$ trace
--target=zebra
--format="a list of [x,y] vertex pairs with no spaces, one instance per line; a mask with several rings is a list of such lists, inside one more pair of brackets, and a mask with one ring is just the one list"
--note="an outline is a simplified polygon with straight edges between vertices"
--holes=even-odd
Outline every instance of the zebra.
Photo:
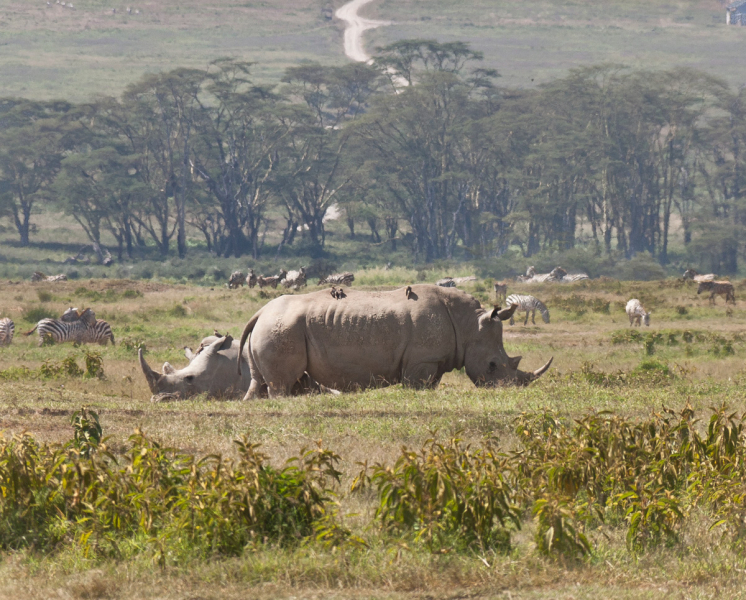
[[302,287],[307,285],[306,273],[304,267],[300,267],[299,271],[291,271],[287,273],[285,277],[282,281],[282,284],[287,288],[292,288],[297,291]]
[[645,310],[641,302],[637,299],[630,299],[627,304],[625,309],[630,321],[630,326],[637,325],[635,326],[640,326],[642,321],[646,326],[650,325],[650,313]]
[[735,300],[734,287],[730,282],[724,281],[704,281],[699,283],[697,294],[700,294],[704,291],[711,291],[709,301],[714,304],[716,295],[720,295],[724,296],[726,304],[730,301],[735,305],[736,301]]
[[584,273],[576,273],[574,274],[567,274],[562,277],[561,282],[564,283],[572,283],[578,281],[591,279],[588,275]]
[[507,282],[500,282],[494,281],[494,289],[498,302],[502,298],[503,301],[505,301],[507,297],[507,290],[508,286]]
[[442,287],[456,287],[456,283],[453,278],[449,277],[447,277],[436,281],[435,285]]
[[[538,308],[545,323],[550,323],[550,317],[549,312],[545,304],[533,296],[529,295],[512,294],[506,298],[506,305],[509,307],[515,304],[519,305],[515,312],[526,312],[526,317],[524,321],[524,326],[527,324],[530,312],[531,316],[532,324],[535,324],[535,313]],[[511,314],[510,325],[514,325],[514,318]]]
[[77,343],[98,343],[104,345],[110,340],[115,345],[114,336],[110,326],[106,321],[96,319],[92,309],[86,309],[75,321],[64,321],[60,319],[43,319],[31,330],[23,334],[28,336],[37,331],[39,339],[39,346],[43,345],[48,338],[54,343],[72,342]]
[[246,277],[246,283],[249,287],[250,288],[254,288],[257,284],[257,277],[255,274],[253,269],[248,269],[248,274]]
[[10,318],[6,317],[4,318],[0,318],[0,346],[9,346],[12,342],[14,334],[14,322]]
[[262,275],[257,278],[257,283],[260,288],[269,287],[276,289],[278,284],[286,277],[287,273],[283,268],[278,275],[266,277]]
[[62,281],[67,281],[67,277],[65,274],[61,274],[50,276],[45,275],[39,271],[35,271],[31,277],[31,282],[35,283],[38,282],[47,282],[54,283]]
[[234,271],[230,276],[227,285],[228,289],[235,289],[239,288],[245,284],[245,277],[243,273],[239,271]]
[[559,281],[566,272],[560,267],[556,267],[552,272],[544,274],[537,274],[534,266],[530,266],[527,270],[525,276],[518,276],[517,281],[525,283],[537,283],[554,282]]
[[354,280],[354,274],[351,272],[345,272],[340,274],[335,274],[329,275],[324,278],[320,279],[318,283],[319,285],[326,284],[343,285],[350,286]]
[[684,280],[690,279],[697,283],[708,282],[713,282],[716,278],[716,274],[707,274],[701,275],[697,273],[694,269],[690,268],[684,272],[683,277]]

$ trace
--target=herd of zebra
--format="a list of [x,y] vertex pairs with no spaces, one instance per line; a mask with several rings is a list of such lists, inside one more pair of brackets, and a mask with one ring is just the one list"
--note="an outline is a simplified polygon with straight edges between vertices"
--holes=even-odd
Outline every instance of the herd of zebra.
[[[39,347],[48,341],[59,343],[67,342],[82,343],[115,344],[115,339],[109,323],[96,317],[91,308],[81,309],[70,307],[57,319],[46,318],[39,321],[35,327],[23,335],[29,336],[37,331]],[[256,276],[253,269],[248,269],[248,276],[239,271],[232,273],[227,286],[232,290],[243,285],[275,288],[279,285],[297,290],[307,285],[307,275],[304,266],[295,272],[282,269],[276,276]],[[534,325],[537,309],[545,323],[550,323],[549,311],[544,303],[533,295],[523,294],[507,294],[508,282],[496,281],[493,286],[498,301],[503,300],[507,306],[517,305],[516,313],[525,313],[524,326],[528,323],[529,315]],[[691,280],[699,284],[697,293],[709,292],[711,304],[719,294],[728,302],[735,304],[735,293],[733,284],[727,281],[717,281],[714,274],[699,275],[694,269],[686,269],[683,280]],[[574,282],[590,278],[584,273],[570,274],[560,266],[545,274],[537,274],[535,268],[531,265],[524,276],[518,276],[515,281],[522,283]],[[650,325],[650,314],[638,299],[632,298],[626,305],[625,310],[631,325]],[[15,332],[15,325],[11,318],[0,318],[0,346],[10,346]],[[354,273],[345,272],[326,276],[318,281],[319,285],[328,284],[350,286],[354,280]],[[435,282],[441,287],[451,287],[478,280],[474,276],[458,278],[447,277]],[[48,277],[36,271],[32,281],[65,281],[65,275]],[[514,325],[514,317],[510,317],[510,325]]]
[[[494,281],[494,287],[495,295],[498,302],[502,299],[507,306],[518,305],[516,313],[526,313],[523,325],[527,325],[529,315],[535,325],[535,311],[539,311],[545,323],[550,323],[549,312],[545,304],[533,295],[521,294],[515,294],[507,295],[508,283],[503,281]],[[683,280],[691,280],[699,284],[697,294],[704,292],[710,292],[709,300],[713,304],[718,295],[723,296],[726,302],[735,303],[735,292],[733,284],[727,281],[716,281],[716,275],[712,274],[700,275],[693,269],[687,269],[683,276]],[[547,274],[537,274],[535,268],[530,266],[525,276],[518,276],[515,281],[523,283],[571,282],[589,279],[588,275],[582,273],[578,274],[569,274],[561,267],[557,267]],[[631,326],[649,325],[651,311],[646,310],[639,299],[633,298],[628,301],[625,308]],[[510,317],[510,325],[514,325],[514,318]]]
[[[297,271],[288,271],[281,269],[279,274],[272,276],[256,275],[253,269],[248,269],[248,275],[244,275],[242,271],[235,271],[230,275],[228,283],[226,284],[229,289],[237,289],[246,284],[250,288],[257,286],[260,288],[270,287],[276,289],[278,285],[282,285],[286,288],[297,290],[307,285],[307,274],[304,267],[300,267]],[[320,279],[318,283],[320,285],[326,284],[343,285],[350,286],[354,280],[354,274],[350,272],[343,272],[345,273],[332,274]]]
[[[46,318],[39,321],[35,327],[23,335],[29,336],[36,331],[38,335],[38,345],[42,346],[45,342],[62,343],[69,342],[83,344],[97,343],[105,346],[110,340],[113,346],[116,341],[109,323],[104,320],[97,319],[93,310],[89,308],[81,311],[77,308],[70,307],[57,319]],[[12,342],[15,331],[15,325],[11,318],[6,317],[0,319],[0,346],[9,346]]]

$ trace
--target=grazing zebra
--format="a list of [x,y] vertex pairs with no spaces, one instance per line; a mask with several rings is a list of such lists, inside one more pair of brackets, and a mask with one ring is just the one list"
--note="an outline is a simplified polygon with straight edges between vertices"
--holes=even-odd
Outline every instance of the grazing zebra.
[[319,280],[319,285],[325,284],[342,285],[350,286],[354,280],[354,274],[351,272],[345,272],[340,274],[335,274],[329,275]]
[[505,301],[507,297],[507,290],[508,286],[507,282],[500,282],[494,281],[494,289],[498,302],[502,298],[503,301]]
[[630,299],[627,304],[625,309],[630,321],[630,325],[640,326],[642,321],[646,326],[650,326],[650,312],[646,312],[641,302],[637,299]]
[[436,281],[435,285],[442,287],[456,287],[456,283],[453,278],[449,277],[447,277]]
[[245,284],[245,277],[243,273],[239,271],[235,271],[230,275],[229,280],[227,285],[229,289],[235,289],[239,288]]
[[5,317],[0,319],[0,346],[9,346],[12,342],[14,334],[14,322],[9,318]]
[[304,267],[300,267],[299,271],[291,271],[287,273],[282,283],[286,288],[292,288],[297,291],[302,287],[307,285],[306,273]]
[[246,277],[246,283],[249,287],[250,288],[254,288],[257,284],[257,277],[254,272],[252,268],[248,270],[248,274]]
[[96,319],[92,309],[87,309],[75,320],[66,322],[60,319],[43,319],[31,330],[23,334],[28,336],[37,331],[39,339],[39,346],[43,345],[46,339],[50,339],[54,343],[72,342],[77,343],[98,343],[104,345],[110,340],[114,346],[115,340],[110,325],[105,321]]
[[257,279],[257,283],[260,288],[269,287],[276,289],[278,284],[286,277],[287,273],[283,268],[278,275],[269,277],[259,276]]
[[704,281],[699,283],[697,294],[700,294],[704,291],[711,291],[709,301],[714,304],[716,295],[720,295],[724,296],[726,303],[731,302],[734,304],[736,303],[733,285],[729,282],[725,281]]
[[35,271],[31,277],[31,282],[48,282],[53,283],[63,281],[67,281],[67,277],[65,274],[61,274],[52,276],[47,276],[39,271]]
[[683,277],[684,280],[690,279],[697,283],[708,282],[713,282],[716,278],[716,274],[707,274],[701,275],[697,273],[694,269],[690,268],[684,272]]
[[[512,294],[506,298],[506,305],[509,307],[515,304],[519,305],[515,312],[526,312],[526,317],[523,325],[527,324],[530,312],[531,316],[532,324],[535,324],[535,313],[538,308],[545,323],[550,323],[550,317],[549,312],[545,304],[533,296],[527,295]],[[514,318],[511,314],[510,325],[514,325]]]

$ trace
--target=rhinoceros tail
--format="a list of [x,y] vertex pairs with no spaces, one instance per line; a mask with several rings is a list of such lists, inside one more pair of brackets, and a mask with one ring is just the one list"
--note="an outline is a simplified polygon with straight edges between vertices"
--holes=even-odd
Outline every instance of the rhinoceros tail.
[[249,336],[253,330],[260,315],[261,309],[249,320],[245,327],[240,340],[240,344],[239,348],[237,370],[239,377],[241,376],[241,358],[243,353],[243,349],[246,342]]

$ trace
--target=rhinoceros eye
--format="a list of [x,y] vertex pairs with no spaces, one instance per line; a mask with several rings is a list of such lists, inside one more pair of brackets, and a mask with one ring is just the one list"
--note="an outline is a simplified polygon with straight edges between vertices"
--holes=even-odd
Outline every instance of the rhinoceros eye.
[[495,362],[490,362],[489,365],[489,371],[491,372],[496,370],[497,366]]
[[189,375],[185,377],[185,378],[188,383],[192,383],[194,376],[193,375]]

